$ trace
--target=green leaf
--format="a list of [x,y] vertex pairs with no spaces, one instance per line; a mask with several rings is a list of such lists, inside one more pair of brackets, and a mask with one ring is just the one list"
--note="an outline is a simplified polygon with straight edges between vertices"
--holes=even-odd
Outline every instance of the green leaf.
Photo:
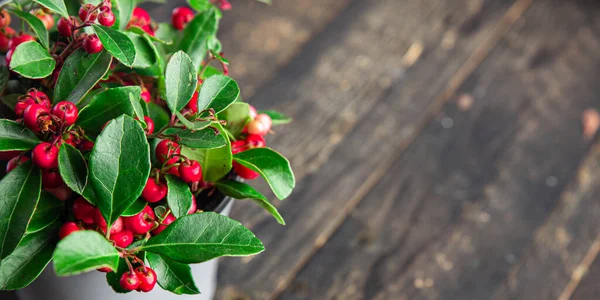
[[7,9],[13,14],[20,18],[29,24],[38,37],[42,45],[47,49],[49,48],[49,37],[48,32],[46,28],[41,20],[35,16],[25,11],[13,8]]
[[32,218],[40,196],[41,186],[41,177],[39,169],[33,166],[31,161],[21,165],[6,175],[0,182],[0,242],[0,260],[9,255],[18,245],[26,231],[27,226]]
[[87,130],[96,133],[100,132],[103,125],[108,121],[118,117],[123,114],[133,116],[135,112],[133,102],[130,98],[129,94],[140,95],[142,89],[138,86],[126,86],[124,87],[112,88],[96,95],[88,105],[80,112],[77,123],[78,125]]
[[166,100],[168,106],[172,112],[179,112],[191,99],[196,89],[198,81],[196,68],[188,55],[180,51],[173,55],[167,65],[166,72]]
[[40,195],[40,198],[36,207],[32,218],[28,226],[26,231],[26,235],[36,232],[46,228],[54,223],[60,217],[62,212],[64,208],[63,202],[58,199],[48,192],[42,191]]
[[255,237],[253,233],[238,222],[227,217],[213,212],[207,212],[183,216],[172,223],[160,234],[151,238],[140,250],[158,254],[173,260],[184,263],[198,263],[222,256],[247,256],[262,252],[265,246]]
[[170,291],[178,295],[184,294],[188,294],[192,295],[200,293],[194,282],[190,266],[185,264],[174,261],[156,254],[148,253],[147,255],[147,259],[151,267],[156,273],[159,286],[165,290]]
[[260,114],[264,114],[268,115],[271,119],[272,121],[272,125],[281,125],[290,123],[294,120],[292,118],[285,115],[279,112],[271,110],[263,110],[265,111],[261,111],[257,112]]
[[247,103],[240,102],[236,102],[231,105],[225,110],[219,114],[219,119],[228,121],[227,122],[226,128],[236,137],[240,135],[243,129],[250,119],[250,114],[249,116],[250,109]]
[[222,193],[228,196],[232,197],[236,199],[248,199],[252,200],[260,206],[267,210],[281,225],[285,225],[285,221],[274,206],[270,203],[266,197],[257,191],[251,186],[247,184],[240,182],[232,180],[221,180],[221,181],[214,183]]
[[224,73],[219,69],[216,68],[212,66],[208,66],[205,70],[203,74],[201,75],[201,79],[205,80],[207,78],[211,77],[215,75],[220,75]]
[[198,12],[202,12],[212,7],[212,5],[209,0],[188,0],[188,2],[189,6],[196,10]]
[[132,41],[134,45],[136,54],[135,60],[132,67],[143,69],[152,67],[156,62],[156,56],[153,47],[154,47],[149,40],[139,35],[132,33],[126,33]]
[[129,99],[133,109],[136,117],[138,117],[139,120],[145,124],[144,118],[145,114],[144,115],[144,110],[141,103],[141,88],[139,93],[138,94],[136,90],[136,94],[132,93],[129,93]]
[[141,212],[145,207],[147,203],[147,202],[143,200],[140,198],[139,198],[124,211],[126,212],[123,212],[122,216],[128,217],[129,216],[133,216]]
[[[155,33],[155,38],[159,40],[161,44],[165,44],[167,46],[174,44],[174,40],[179,38],[182,34],[177,30],[169,23],[162,22],[164,23],[158,23],[158,28]],[[139,29],[143,31],[141,28]]]
[[256,1],[264,3],[270,5],[272,4],[272,1],[270,0],[256,0]]
[[197,131],[195,130],[200,130],[208,127],[212,122],[213,121],[191,121],[189,120],[179,112],[175,112],[175,113],[179,120],[187,129]]
[[5,119],[0,119],[0,151],[25,150],[29,150],[33,148],[40,143],[39,139],[35,134],[28,129],[22,125],[13,121]]
[[[172,44],[172,36],[168,37],[168,40],[162,40],[162,39],[158,37],[157,38],[158,34],[155,34],[155,36],[153,36],[149,34],[141,28],[137,26],[130,26],[127,30],[127,31],[135,33],[135,34],[149,38],[151,41],[160,43],[161,44],[168,45]],[[163,28],[162,24],[165,24],[165,27],[170,24],[165,23],[161,23],[161,25],[159,25],[159,28]]]
[[90,158],[90,181],[93,185],[97,200],[97,205],[108,224],[112,224],[116,219],[132,205],[141,194],[150,173],[150,154],[149,145],[144,132],[140,124],[130,117],[123,115],[109,123],[97,139]]
[[232,168],[232,159],[231,146],[225,132],[221,127],[220,129],[221,133],[227,140],[227,145],[223,147],[211,149],[193,149],[182,145],[182,155],[190,159],[197,160],[202,167],[203,175],[203,180],[207,182],[215,182],[227,175]]
[[167,202],[174,216],[177,218],[187,215],[187,211],[188,212],[192,205],[192,201],[193,196],[188,185],[183,181],[177,177],[170,175],[166,175],[167,185],[168,185]]
[[60,227],[60,222],[55,222],[40,231],[26,235],[14,251],[0,262],[0,290],[17,290],[26,287],[37,278],[46,267],[51,260],[53,251],[58,240],[58,231]]
[[260,173],[270,186],[277,198],[284,199],[290,195],[295,185],[295,179],[289,161],[279,153],[269,148],[256,148],[238,153],[233,156],[234,160],[244,166]]
[[77,193],[82,194],[87,184],[88,176],[88,171],[87,164],[81,152],[72,146],[64,143],[60,148],[58,159],[59,168],[60,174],[67,186]]
[[206,79],[203,83],[200,90],[198,100],[198,110],[201,111],[205,109],[211,108],[215,110],[215,114],[224,110],[237,100],[240,94],[239,88],[236,82],[229,77],[222,75],[216,75]]
[[63,0],[34,0],[34,2],[36,2],[47,8],[56,12],[66,18],[70,18],[69,17],[68,11],[65,4]]
[[54,270],[58,276],[69,276],[83,273],[104,267],[109,267],[116,271],[119,259],[119,252],[101,235],[97,231],[86,230],[72,233],[58,243],[53,255],[54,265]]
[[78,49],[67,58],[60,72],[54,92],[54,102],[66,100],[77,104],[96,84],[107,72],[112,62],[112,57],[106,50],[96,54],[89,54],[82,49]]
[[21,44],[15,49],[10,65],[11,70],[27,78],[38,79],[44,78],[51,75],[55,68],[56,62],[44,47],[38,43],[33,41],[29,41]]
[[115,25],[112,26],[121,30],[125,29],[132,15],[133,10],[135,7],[137,1],[133,0],[112,0],[113,6],[112,10],[115,14],[116,20]]
[[135,46],[132,40],[125,34],[119,31],[103,26],[94,24],[93,27],[98,37],[106,50],[122,63],[128,67],[132,67],[135,61],[136,57],[136,51]]
[[227,139],[222,135],[211,128],[207,128],[195,131],[191,131],[187,129],[175,128],[169,128],[163,133],[166,135],[173,135],[179,137],[178,143],[187,146],[191,148],[204,149],[220,148],[227,145]]
[[179,49],[187,53],[193,60],[196,66],[200,67],[202,62],[207,54],[209,38],[217,33],[218,25],[218,21],[221,15],[219,11],[213,7],[196,15],[196,16],[192,21],[187,24],[183,32],[183,37],[180,44]]
[[157,132],[168,124],[170,120],[169,114],[160,106],[152,102],[148,104],[148,114],[153,121],[155,125],[155,132]]

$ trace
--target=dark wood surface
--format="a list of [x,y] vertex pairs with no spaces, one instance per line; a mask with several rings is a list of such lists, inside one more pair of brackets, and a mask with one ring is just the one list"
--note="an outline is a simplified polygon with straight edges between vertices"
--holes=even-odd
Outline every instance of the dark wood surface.
[[[232,0],[233,10],[224,14],[220,37],[231,66],[231,75],[239,81],[244,98],[258,107],[280,110],[294,118],[294,123],[278,128],[268,143],[290,158],[297,176],[297,189],[288,200],[275,203],[289,225],[282,227],[261,209],[247,202],[236,203],[231,214],[256,233],[268,250],[250,258],[222,258],[217,299],[521,299],[600,300],[600,140],[583,138],[581,120],[584,109],[600,109],[600,2],[593,0],[301,0],[275,0],[272,7],[249,0]],[[179,3],[169,1],[166,7],[149,4],[153,16],[163,16]],[[253,184],[269,196],[268,187],[259,180]]]

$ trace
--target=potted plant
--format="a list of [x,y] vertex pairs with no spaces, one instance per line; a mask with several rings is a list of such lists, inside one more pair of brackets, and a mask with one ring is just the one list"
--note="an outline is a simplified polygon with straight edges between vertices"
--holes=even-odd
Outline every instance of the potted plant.
[[[284,224],[284,220],[267,198],[243,181],[263,177],[277,198],[284,199],[293,191],[295,181],[289,162],[282,155],[266,146],[265,138],[273,125],[288,123],[290,119],[274,111],[259,111],[241,100],[238,84],[228,76],[228,61],[223,56],[217,34],[221,11],[231,8],[226,0],[189,0],[190,8],[182,7],[173,10],[171,23],[154,23],[146,11],[136,6],[136,0],[101,0],[80,2],[76,0],[16,0],[2,3],[0,14],[0,51],[5,51],[6,67],[0,68],[0,160],[5,161],[6,171],[0,179],[0,290],[21,290],[24,300],[58,295],[63,299],[168,299],[155,285],[170,293],[195,295],[201,292],[193,279],[210,283],[203,299],[211,299],[214,286],[215,258],[222,256],[246,256],[263,252],[264,246],[246,227],[224,215],[232,199],[251,199],[274,216],[277,222]],[[11,20],[20,22],[18,31],[11,29]],[[33,282],[35,289],[26,289]],[[58,277],[73,276],[66,280]]]

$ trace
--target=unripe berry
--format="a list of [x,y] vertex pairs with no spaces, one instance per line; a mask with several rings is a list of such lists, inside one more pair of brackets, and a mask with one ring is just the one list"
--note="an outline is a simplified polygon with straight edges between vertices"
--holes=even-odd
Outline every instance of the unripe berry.
[[155,154],[157,158],[161,164],[165,162],[168,159],[174,156],[178,156],[180,154],[181,150],[181,149],[178,143],[174,142],[175,141],[165,139],[165,140],[160,141],[155,150]]
[[257,111],[255,107],[251,105],[249,105],[249,115],[252,119],[256,118],[257,114]]
[[81,230],[76,223],[72,222],[68,222],[63,225],[62,226],[59,231],[59,238],[62,239],[63,239],[74,232],[79,231]]
[[103,46],[100,40],[95,33],[86,37],[83,41],[83,47],[86,52],[90,54],[94,54],[99,52],[103,50]]
[[225,11],[233,9],[232,8],[232,6],[228,0],[219,0],[219,7],[220,9]]
[[123,274],[120,279],[119,283],[121,287],[125,290],[130,291],[136,290],[140,285],[140,280],[136,274],[137,273],[131,273],[128,271]]
[[76,220],[82,220],[87,217],[91,217],[94,207],[82,197],[78,197],[74,202],[72,208],[73,214]]
[[129,217],[123,217],[124,225],[125,228],[131,230],[135,234],[144,234],[150,231],[154,227],[155,221],[155,217],[153,209],[149,206],[146,206],[143,211],[133,216]]
[[105,267],[97,269],[97,271],[105,273],[113,272],[112,268],[108,267]]
[[151,101],[151,94],[147,88],[143,87],[142,86],[141,97],[146,103],[150,103]]
[[194,13],[193,12],[190,8],[184,7],[177,7],[179,8],[175,8],[172,12],[172,26],[178,30],[183,30],[187,23],[191,21],[194,17]]
[[114,234],[118,233],[122,231],[123,231],[124,225],[123,218],[121,217],[119,217],[113,224],[111,227],[110,232],[111,235]]
[[23,114],[24,124],[30,129],[35,132],[41,131],[40,124],[38,121],[39,118],[44,115],[48,115],[50,113],[46,107],[39,104],[33,104],[26,108]]
[[256,119],[252,121],[250,121],[247,125],[247,129],[248,133],[253,134],[255,134],[263,136],[267,134],[268,130],[267,126],[263,123]]
[[199,94],[196,90],[193,95],[189,102],[187,103],[185,107],[189,109],[194,113],[198,113],[198,96]]
[[53,28],[55,22],[53,16],[45,12],[41,9],[36,9],[29,12],[38,18],[40,20],[41,20],[47,30],[49,30]]
[[157,281],[157,277],[155,271],[148,267],[139,267],[135,269],[135,272],[140,281],[140,285],[139,286],[136,290],[143,292],[150,292],[155,286]]
[[244,179],[251,180],[256,179],[260,174],[238,163],[234,161],[235,162],[232,162],[234,172],[239,176]]
[[76,106],[72,102],[66,101],[61,101],[54,106],[52,110],[52,114],[59,118],[59,119],[63,121],[65,126],[69,126],[74,124],[77,119],[78,115],[78,110]]
[[57,24],[57,29],[59,33],[60,34],[64,36],[70,37],[72,34],[72,29],[70,20],[65,18],[60,18]]
[[193,160],[188,160],[181,162],[178,169],[180,178],[185,182],[188,183],[198,182],[198,181],[202,180],[202,169],[200,165],[197,161]]
[[154,178],[149,178],[142,192],[142,198],[151,203],[157,202],[163,199],[166,195],[168,190],[167,185],[163,184],[159,182],[157,183]]
[[35,39],[33,36],[26,34],[20,34],[22,35],[15,36],[10,40],[8,45],[10,49],[14,49],[13,50],[19,45],[22,43],[29,41],[35,41]]
[[113,12],[111,11],[105,11],[99,14],[98,21],[101,25],[109,27],[113,25],[115,22],[115,16]]
[[59,151],[57,147],[47,142],[42,142],[35,147],[32,152],[32,161],[38,166],[43,169],[49,169],[56,168],[58,164],[58,153]]
[[113,234],[110,236],[110,240],[114,242],[117,247],[119,247],[124,248],[129,246],[133,241],[133,233],[129,230],[123,230],[123,231]]
[[264,124],[262,125],[265,125],[267,132],[271,129],[272,124],[272,120],[270,116],[266,114],[262,113],[260,114],[258,114],[255,118],[255,120],[260,122]]
[[[85,20],[92,22],[96,20],[98,14],[97,10],[93,11],[95,7],[93,4],[84,4],[79,10],[78,15],[82,22],[83,21],[87,21]],[[91,10],[93,13],[90,14]]]
[[6,173],[8,173],[13,170],[20,165],[30,160],[29,159],[29,158],[25,156],[18,156],[13,158],[7,163],[6,168]]
[[0,17],[0,28],[4,28],[10,25],[11,19],[10,15],[7,10],[3,9],[1,14]]
[[58,170],[56,169],[43,169],[42,172],[42,186],[46,189],[53,189],[58,187],[62,185],[64,182]]
[[261,136],[256,134],[249,134],[246,139],[246,144],[251,148],[261,148],[266,147],[266,143],[265,139]]
[[153,235],[157,235],[160,233],[165,229],[166,229],[168,225],[169,225],[176,220],[175,216],[171,213],[169,213],[163,220],[158,227],[151,231]]

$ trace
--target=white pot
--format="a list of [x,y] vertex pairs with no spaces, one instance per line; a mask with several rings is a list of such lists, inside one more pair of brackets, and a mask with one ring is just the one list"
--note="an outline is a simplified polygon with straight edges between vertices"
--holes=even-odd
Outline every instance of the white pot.
[[[197,295],[176,295],[164,290],[157,285],[154,290],[148,293],[131,292],[126,294],[116,294],[106,282],[106,277],[105,273],[95,271],[76,276],[66,277],[60,277],[56,276],[52,266],[48,266],[44,272],[29,286],[16,292],[19,300],[44,300],[49,299],[72,300],[148,300],[212,300],[216,289],[217,271],[218,261],[215,259],[199,264],[191,265],[192,275],[201,294]],[[232,202],[229,202],[225,208],[220,212],[224,215],[229,215]]]

